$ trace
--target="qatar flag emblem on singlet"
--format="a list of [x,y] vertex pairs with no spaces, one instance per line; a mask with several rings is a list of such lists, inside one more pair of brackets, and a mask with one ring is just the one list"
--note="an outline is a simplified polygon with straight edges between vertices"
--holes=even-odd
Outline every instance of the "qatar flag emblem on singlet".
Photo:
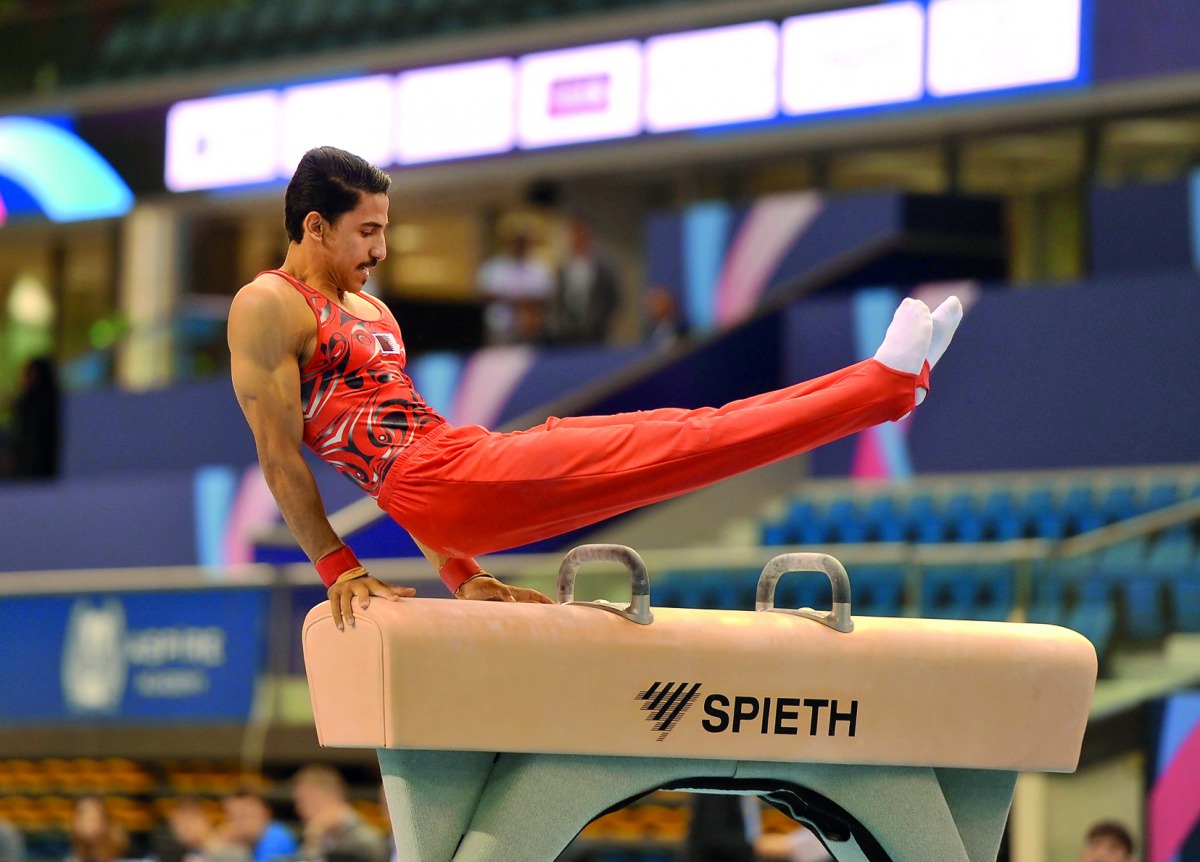
[[403,354],[404,349],[400,344],[398,340],[393,334],[385,332],[373,332],[383,354]]

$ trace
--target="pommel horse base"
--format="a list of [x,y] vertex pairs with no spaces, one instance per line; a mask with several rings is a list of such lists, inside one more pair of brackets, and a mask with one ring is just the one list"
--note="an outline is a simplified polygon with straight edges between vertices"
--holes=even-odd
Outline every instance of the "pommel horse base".
[[[1055,626],[850,616],[850,581],[839,561],[821,554],[789,554],[771,560],[760,577],[755,612],[651,608],[648,575],[636,552],[617,545],[577,547],[562,561],[556,605],[504,604],[412,598],[373,602],[344,633],[336,631],[326,602],[311,610],[304,624],[303,643],[318,738],[327,747],[377,748],[399,856],[407,862],[550,862],[596,817],[659,788],[758,795],[814,830],[838,862],[995,862],[1019,771],[1071,772],[1076,768],[1096,678],[1097,654],[1082,635]],[[575,576],[583,562],[619,560],[630,569],[634,597],[629,607],[572,601]],[[789,571],[824,572],[834,586],[831,612],[774,608],[775,583]]]

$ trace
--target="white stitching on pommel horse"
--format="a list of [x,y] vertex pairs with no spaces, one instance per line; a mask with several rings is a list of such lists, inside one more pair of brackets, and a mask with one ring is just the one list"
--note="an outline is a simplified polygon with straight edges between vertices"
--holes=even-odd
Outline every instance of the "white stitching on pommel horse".
[[[650,608],[646,569],[634,551],[618,545],[577,547],[562,562],[557,605],[410,599],[373,602],[344,633],[334,627],[327,602],[310,611],[304,625],[303,644],[318,736],[322,746],[377,748],[400,859],[410,862],[551,862],[594,817],[658,788],[757,794],[815,830],[838,862],[995,862],[1019,770],[1069,772],[1076,769],[1096,678],[1096,653],[1080,634],[1055,626],[850,616],[850,583],[839,561],[821,554],[789,554],[770,561],[759,581],[756,612]],[[604,603],[571,603],[575,576],[581,563],[614,558],[628,565],[633,581],[633,603],[626,609]],[[824,571],[833,584],[833,609],[827,614],[773,608],[775,582],[788,571]]]

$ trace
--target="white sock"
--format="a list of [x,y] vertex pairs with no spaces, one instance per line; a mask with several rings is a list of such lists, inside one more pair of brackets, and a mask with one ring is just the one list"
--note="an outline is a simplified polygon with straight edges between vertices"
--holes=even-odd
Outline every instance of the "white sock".
[[963,307],[961,301],[955,296],[950,296],[941,303],[931,314],[933,327],[933,332],[927,360],[932,368],[942,357],[963,317]]
[[895,370],[911,374],[919,374],[930,348],[933,332],[933,323],[931,314],[924,302],[911,298],[905,298],[897,309],[874,358],[882,364]]

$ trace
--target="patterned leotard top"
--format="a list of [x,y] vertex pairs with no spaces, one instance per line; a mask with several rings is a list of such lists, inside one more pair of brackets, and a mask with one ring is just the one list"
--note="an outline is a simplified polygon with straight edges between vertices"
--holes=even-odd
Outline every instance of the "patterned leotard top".
[[301,399],[303,414],[303,440],[317,455],[374,497],[378,495],[388,470],[398,454],[429,431],[446,421],[425,403],[405,373],[406,353],[398,324],[386,306],[366,294],[359,294],[380,312],[380,319],[368,322],[353,315],[310,286],[279,269],[268,271],[285,279],[305,297],[317,320],[317,345],[312,357],[301,370]]

